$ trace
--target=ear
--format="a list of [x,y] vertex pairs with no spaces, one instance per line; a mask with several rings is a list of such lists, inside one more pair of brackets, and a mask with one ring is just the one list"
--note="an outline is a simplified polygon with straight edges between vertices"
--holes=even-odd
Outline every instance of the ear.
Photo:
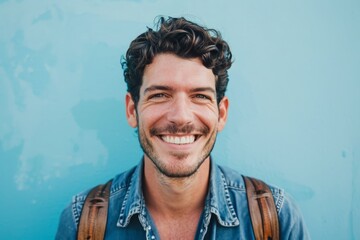
[[221,101],[220,100],[219,107],[219,111],[218,128],[218,132],[224,129],[227,119],[228,114],[229,100],[225,95]]
[[127,92],[125,101],[126,103],[126,115],[128,123],[131,127],[136,128],[137,126],[137,116],[135,102],[134,102],[130,93],[128,93]]

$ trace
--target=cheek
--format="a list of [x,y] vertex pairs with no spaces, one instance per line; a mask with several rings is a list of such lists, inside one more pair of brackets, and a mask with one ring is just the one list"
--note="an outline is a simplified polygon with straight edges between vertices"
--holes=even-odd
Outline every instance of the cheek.
[[207,105],[200,105],[198,106],[194,105],[193,107],[193,111],[198,114],[210,119],[217,119],[219,115],[219,109],[217,105],[215,104],[209,104]]
[[[168,114],[173,114],[171,111],[172,108],[170,104],[160,104],[158,105],[150,106],[146,106],[139,109],[140,114],[138,114],[138,123],[141,127],[150,128],[158,124],[168,124],[167,119]],[[219,110],[217,105],[198,105],[194,104],[188,106],[188,109],[193,116],[194,116],[194,120],[193,124],[197,125],[200,123],[206,126],[211,129],[216,128],[219,120]]]
[[138,124],[142,126],[140,127],[146,127],[146,128],[150,127],[154,125],[158,122],[164,117],[166,113],[164,110],[160,110],[157,108],[151,107],[149,107],[145,109],[142,109],[140,114],[138,114]]
[[211,129],[217,127],[219,120],[219,116],[217,108],[216,110],[210,109],[212,110],[207,109],[205,112],[203,108],[202,110],[204,111],[198,111],[197,114],[195,114],[200,121],[205,125]]

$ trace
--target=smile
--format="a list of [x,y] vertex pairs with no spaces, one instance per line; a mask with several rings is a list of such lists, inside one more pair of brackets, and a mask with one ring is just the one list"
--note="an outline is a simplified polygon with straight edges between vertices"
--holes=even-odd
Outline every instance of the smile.
[[164,142],[173,144],[177,144],[181,145],[186,144],[190,144],[194,142],[196,137],[194,135],[180,136],[174,136],[165,135],[161,136],[161,138]]

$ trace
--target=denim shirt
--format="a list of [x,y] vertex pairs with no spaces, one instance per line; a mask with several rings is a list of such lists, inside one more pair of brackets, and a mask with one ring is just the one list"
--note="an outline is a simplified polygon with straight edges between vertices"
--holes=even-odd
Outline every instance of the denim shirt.
[[[251,221],[248,208],[245,187],[242,176],[234,170],[216,165],[212,160],[208,194],[205,201],[205,206],[199,222],[195,239],[227,239],[231,240],[240,239],[249,240],[254,239]],[[110,192],[108,219],[105,239],[147,239],[152,240],[160,238],[155,225],[146,207],[141,185],[142,185],[143,162],[130,170],[116,176],[113,180]],[[291,198],[281,189],[270,186],[272,192],[279,217],[280,233],[281,239],[310,239],[299,209]],[[78,225],[82,208],[88,191],[86,191],[73,197],[72,203],[63,211],[56,236],[56,240],[69,239],[76,239]]]

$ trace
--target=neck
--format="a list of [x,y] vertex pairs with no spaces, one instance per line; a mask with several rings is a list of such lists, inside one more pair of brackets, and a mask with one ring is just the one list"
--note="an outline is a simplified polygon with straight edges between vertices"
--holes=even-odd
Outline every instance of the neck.
[[203,209],[208,187],[210,167],[210,158],[204,161],[196,173],[188,177],[180,178],[174,178],[168,177],[159,172],[151,161],[151,160],[145,158],[144,167],[144,192],[146,204],[151,213],[156,213],[157,215],[161,215],[165,218],[170,218],[183,216],[195,212],[201,213]]

